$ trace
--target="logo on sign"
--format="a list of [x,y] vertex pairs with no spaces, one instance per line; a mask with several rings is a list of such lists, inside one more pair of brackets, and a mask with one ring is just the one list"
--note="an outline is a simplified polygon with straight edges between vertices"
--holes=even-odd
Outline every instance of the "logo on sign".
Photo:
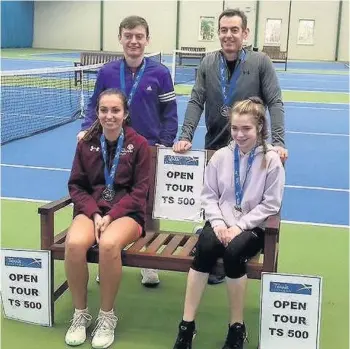
[[41,259],[30,258],[20,257],[15,257],[5,256],[5,266],[13,267],[17,267],[36,268],[42,268],[42,264]]
[[297,294],[306,295],[312,295],[312,285],[302,284],[289,283],[279,282],[270,282],[270,292],[285,293]]
[[182,157],[171,155],[165,155],[164,160],[164,164],[173,165],[195,166],[199,166],[199,157],[181,156]]

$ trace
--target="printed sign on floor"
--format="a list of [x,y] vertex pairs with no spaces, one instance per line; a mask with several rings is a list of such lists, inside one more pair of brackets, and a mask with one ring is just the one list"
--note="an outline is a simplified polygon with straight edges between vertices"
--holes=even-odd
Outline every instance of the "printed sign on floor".
[[319,349],[320,324],[320,320],[322,293],[322,278],[317,276],[308,276],[272,273],[263,273],[261,283],[260,332],[259,349]]
[[1,296],[4,315],[7,318],[44,326],[52,326],[51,311],[51,294],[50,290],[51,274],[51,262],[50,251],[23,250],[1,249]]
[[155,199],[153,214],[153,218],[176,220],[201,221],[201,208],[200,197],[203,185],[204,172],[206,161],[206,152],[203,150],[195,150],[180,154],[175,153],[169,148],[158,148],[158,157],[156,178]]

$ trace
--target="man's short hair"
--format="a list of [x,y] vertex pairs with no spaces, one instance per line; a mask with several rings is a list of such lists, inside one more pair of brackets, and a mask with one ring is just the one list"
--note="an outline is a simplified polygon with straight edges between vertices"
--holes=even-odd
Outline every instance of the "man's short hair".
[[220,22],[221,18],[225,16],[228,17],[238,16],[239,17],[242,19],[242,29],[245,30],[247,29],[247,17],[244,12],[238,9],[226,9],[219,15],[218,22],[218,27],[220,30]]
[[121,37],[122,29],[133,29],[138,26],[141,26],[145,28],[146,33],[146,37],[150,36],[149,35],[149,27],[147,22],[144,18],[137,16],[129,16],[125,18],[124,18],[120,24],[119,27],[119,34]]

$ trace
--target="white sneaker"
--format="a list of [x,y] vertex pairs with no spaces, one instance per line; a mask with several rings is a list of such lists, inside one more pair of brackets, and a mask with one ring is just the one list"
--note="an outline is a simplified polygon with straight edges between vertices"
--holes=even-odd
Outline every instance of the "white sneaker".
[[109,313],[103,312],[100,311],[99,315],[96,321],[96,326],[92,334],[93,337],[92,342],[92,348],[108,348],[114,341],[114,331],[116,327],[118,320],[117,316],[115,316],[113,312]]
[[157,286],[160,282],[158,274],[158,271],[154,269],[141,269],[142,280],[141,282],[144,286],[148,287],[153,286]]
[[100,283],[99,274],[97,274],[96,278],[96,282],[99,283]]
[[73,318],[71,321],[72,323],[66,334],[65,339],[66,344],[70,345],[71,346],[76,346],[80,345],[84,343],[86,339],[86,330],[91,324],[92,317],[88,312],[82,311],[75,311]]

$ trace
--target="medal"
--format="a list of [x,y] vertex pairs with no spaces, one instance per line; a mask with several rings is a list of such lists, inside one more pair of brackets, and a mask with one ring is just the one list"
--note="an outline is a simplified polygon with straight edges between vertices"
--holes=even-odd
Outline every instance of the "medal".
[[107,152],[107,147],[106,140],[104,134],[101,135],[100,140],[101,147],[104,163],[104,174],[106,187],[103,191],[101,196],[104,201],[110,202],[114,199],[115,195],[114,186],[114,179],[119,161],[120,155],[124,141],[124,133],[122,128],[116,147],[115,155],[112,164],[110,172],[108,169],[107,162],[108,155]]
[[107,187],[107,189],[106,187],[102,193],[102,197],[105,201],[110,202],[114,199],[115,195],[115,191],[114,190]]
[[241,212],[242,212],[242,208],[240,206],[236,205],[235,204],[234,208],[236,211]]
[[239,219],[243,214],[242,209],[240,207],[236,206],[234,206],[233,213],[234,217],[237,219]]
[[223,117],[227,118],[229,117],[231,108],[225,105],[224,105],[220,108],[220,112]]

